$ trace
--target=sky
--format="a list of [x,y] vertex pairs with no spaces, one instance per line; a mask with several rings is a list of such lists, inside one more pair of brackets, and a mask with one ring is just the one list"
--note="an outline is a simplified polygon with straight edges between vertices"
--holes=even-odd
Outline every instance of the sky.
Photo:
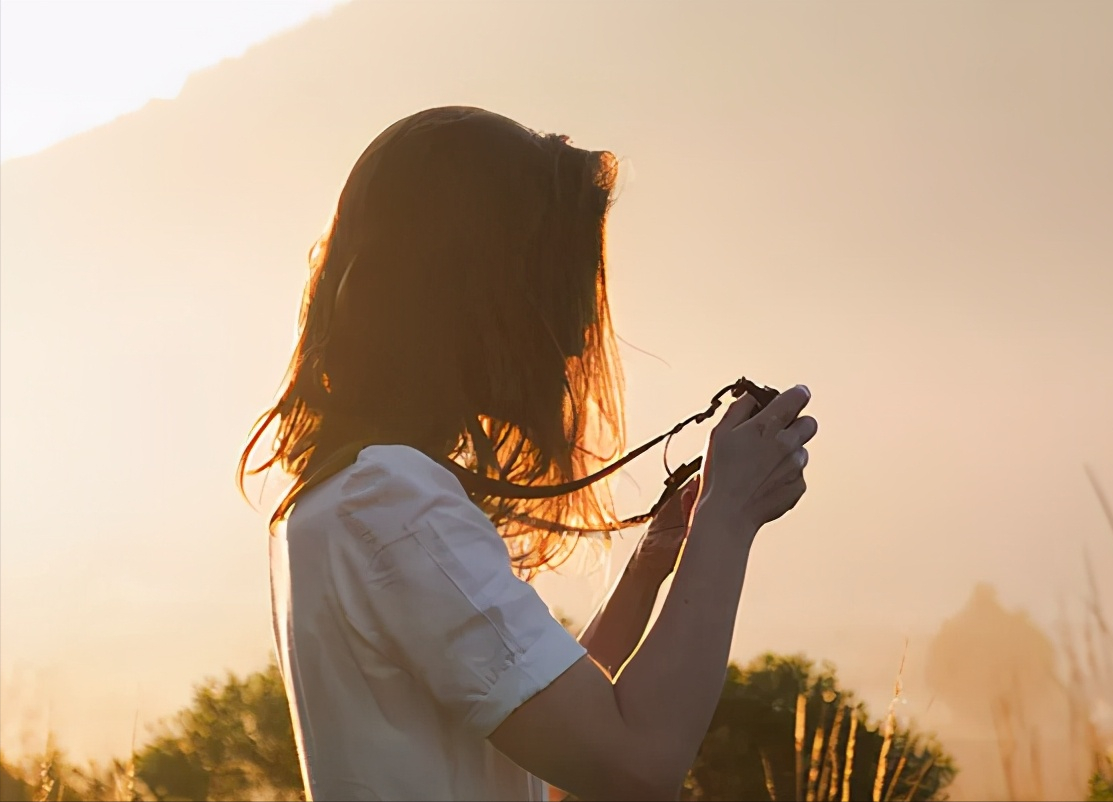
[[0,161],[36,152],[62,140],[138,109],[151,100],[175,98],[190,73],[242,54],[249,46],[337,5],[337,0],[171,0],[5,0],[0,6]]
[[[705,406],[713,392],[743,374],[774,387],[808,383],[821,430],[812,447],[808,493],[799,508],[761,534],[749,573],[732,655],[741,660],[767,649],[830,659],[876,711],[885,705],[906,637],[914,665],[934,632],[984,580],[996,586],[1002,603],[1053,629],[1062,599],[1077,603],[1085,588],[1084,554],[1098,575],[1113,573],[1113,539],[1083,468],[1111,493],[1113,481],[1113,372],[1104,367],[1113,348],[1113,232],[1113,54],[1107,46],[1113,15],[1106,4],[857,5],[604,3],[591,6],[592,53],[581,54],[585,18],[553,11],[588,8],[586,3],[358,4],[245,52],[251,42],[325,8],[267,4],[139,4],[113,14],[92,2],[46,13],[3,0],[3,136],[0,451],[0,672],[4,685],[0,745],[39,741],[51,722],[78,755],[126,749],[136,708],[146,720],[174,711],[202,676],[258,668],[271,650],[262,519],[235,494],[230,472],[250,422],[273,393],[287,359],[307,252],[356,157],[377,132],[410,111],[447,102],[476,104],[619,155],[623,177],[609,232],[610,295],[626,368],[629,439],[633,446]],[[639,512],[657,496],[661,464],[654,455],[619,480],[620,512]],[[563,578],[541,588],[555,607],[580,618],[599,595],[600,576]],[[910,709],[925,715],[931,696],[914,670],[905,684]],[[689,432],[675,442],[674,464],[698,451],[703,432]],[[928,723],[948,727],[945,706],[934,705]],[[612,573],[631,551],[626,541],[614,547]],[[189,25],[196,37],[166,36]]]
[[[151,100],[176,98],[190,74],[242,55],[251,46],[338,6],[338,0],[161,0],[146,2],[139,0],[5,0],[0,6],[0,161],[31,155],[66,139],[140,109]],[[56,713],[58,693],[53,677],[68,670],[59,665],[24,669],[22,659],[5,660],[3,671],[5,707],[14,712],[13,698],[35,698],[24,721],[13,721],[22,716],[9,712],[2,728],[8,753],[42,746],[48,726],[77,730],[76,753],[103,757],[119,751],[122,740],[67,726],[65,713]],[[149,682],[129,677],[107,709],[156,710],[152,718],[169,712],[163,690]],[[80,717],[103,719],[103,711],[76,700]],[[96,696],[85,686],[76,688],[78,699]],[[189,690],[181,686],[173,695],[183,700]],[[4,542],[11,544],[11,528],[5,527]],[[73,664],[72,652],[61,662]]]

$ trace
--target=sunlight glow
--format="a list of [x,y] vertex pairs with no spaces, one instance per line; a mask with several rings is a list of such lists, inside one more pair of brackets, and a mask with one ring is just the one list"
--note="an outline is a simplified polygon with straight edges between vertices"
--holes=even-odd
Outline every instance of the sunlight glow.
[[338,0],[269,0],[265,3],[242,0],[198,3],[185,0],[160,0],[156,2],[91,2],[72,0],[5,0],[0,6],[0,161],[25,156],[138,109],[151,100],[176,98],[191,73],[244,53],[250,46],[338,6]]

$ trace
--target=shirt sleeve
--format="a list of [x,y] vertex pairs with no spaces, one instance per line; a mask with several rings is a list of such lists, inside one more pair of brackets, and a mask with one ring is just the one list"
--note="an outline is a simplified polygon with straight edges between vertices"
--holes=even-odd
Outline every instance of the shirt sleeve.
[[453,474],[421,453],[403,446],[377,446],[364,452],[344,484],[339,514],[346,531],[332,547],[332,571],[341,608],[351,626],[370,641],[382,643],[402,667],[422,682],[436,701],[469,728],[484,737],[494,730],[513,710],[548,685],[587,652],[555,618],[533,588],[513,574],[507,548],[487,517],[468,499]]

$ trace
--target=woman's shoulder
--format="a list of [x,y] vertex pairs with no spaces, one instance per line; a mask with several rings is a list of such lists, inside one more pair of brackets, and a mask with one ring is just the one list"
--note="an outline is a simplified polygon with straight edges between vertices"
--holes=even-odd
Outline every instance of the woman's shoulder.
[[450,470],[417,449],[404,445],[372,445],[362,450],[353,465],[346,469],[335,485],[334,503],[341,518],[359,532],[407,532],[421,524],[422,520],[449,510],[471,509],[482,515],[471,503],[459,482]]
[[354,463],[346,473],[346,480],[342,483],[343,495],[347,496],[370,489],[380,492],[391,491],[400,495],[415,494],[421,495],[447,493],[466,498],[464,491],[454,474],[446,467],[422,452],[410,446],[390,444],[369,446],[360,451]]

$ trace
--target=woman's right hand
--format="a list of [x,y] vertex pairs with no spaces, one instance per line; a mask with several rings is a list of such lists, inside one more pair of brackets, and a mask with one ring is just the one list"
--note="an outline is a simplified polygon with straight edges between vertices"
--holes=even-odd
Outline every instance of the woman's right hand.
[[736,400],[710,434],[704,462],[703,485],[698,506],[745,525],[748,531],[755,533],[763,525],[780,517],[795,506],[806,490],[803,471],[808,461],[808,453],[804,446],[815,436],[818,427],[816,420],[810,416],[798,417],[810,399],[810,392],[801,384],[775,397],[766,407],[755,413],[759,403],[746,393]]
[[587,655],[510,713],[489,737],[492,743],[525,769],[584,799],[677,799],[720,698],[747,567],[750,539],[758,527],[789,510],[805,491],[801,475],[806,456],[802,446],[817,432],[813,418],[796,418],[808,401],[809,393],[800,387],[784,392],[751,418],[758,404],[747,395],[735,402],[712,432],[705,456],[702,490],[680,562],[656,622],[614,681]]

